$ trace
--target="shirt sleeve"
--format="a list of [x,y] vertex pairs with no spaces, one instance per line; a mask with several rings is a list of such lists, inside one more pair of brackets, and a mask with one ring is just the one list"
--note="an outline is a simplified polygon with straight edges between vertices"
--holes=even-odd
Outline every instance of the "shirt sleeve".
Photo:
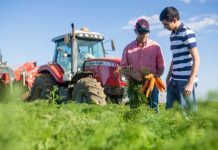
[[157,68],[157,69],[161,69],[160,68],[162,69],[165,68],[165,61],[162,54],[162,51],[159,45],[157,45],[157,60],[156,58],[157,62],[156,60]]
[[120,64],[121,68],[122,66],[123,68],[128,67],[129,63],[128,65],[127,51],[127,47],[123,50],[122,59]]
[[197,47],[196,39],[195,36],[194,32],[190,29],[187,29],[184,33],[184,43],[188,48],[189,49],[193,49],[191,48]]

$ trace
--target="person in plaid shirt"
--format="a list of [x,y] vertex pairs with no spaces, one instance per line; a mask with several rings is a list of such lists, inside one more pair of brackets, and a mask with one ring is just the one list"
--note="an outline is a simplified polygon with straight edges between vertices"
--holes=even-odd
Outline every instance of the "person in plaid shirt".
[[[143,69],[145,69],[152,73],[156,76],[160,77],[163,74],[165,66],[165,62],[162,53],[161,49],[158,43],[148,38],[148,34],[150,31],[149,24],[147,20],[143,19],[140,19],[136,22],[134,30],[136,34],[136,39],[128,44],[125,48],[123,52],[121,64],[121,68],[132,68],[130,69],[134,71],[134,74],[130,77],[128,77],[129,81],[130,84],[135,81],[140,82],[142,81],[143,75]],[[150,99],[152,99],[152,101],[149,100],[150,104],[150,107],[154,108],[157,107],[158,101],[158,95],[159,93],[157,88],[155,87],[151,94]],[[131,100],[132,94],[131,96],[128,92],[129,99]]]

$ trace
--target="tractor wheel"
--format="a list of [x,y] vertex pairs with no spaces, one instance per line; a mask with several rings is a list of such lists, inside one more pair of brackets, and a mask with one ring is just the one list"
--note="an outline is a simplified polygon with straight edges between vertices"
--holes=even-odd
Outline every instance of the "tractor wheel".
[[30,96],[31,100],[40,99],[47,99],[50,92],[51,91],[53,90],[53,86],[57,85],[56,81],[50,76],[48,75],[39,75],[34,81],[33,86],[31,90]]
[[96,81],[98,80],[89,77],[78,80],[78,81],[73,90],[72,95],[72,99],[79,103],[94,103],[98,105],[106,105],[106,96],[104,92],[104,90],[100,84],[100,83]]
[[1,103],[4,99],[5,101],[6,93],[6,87],[3,81],[1,79],[0,82],[0,97],[1,97],[0,101]]

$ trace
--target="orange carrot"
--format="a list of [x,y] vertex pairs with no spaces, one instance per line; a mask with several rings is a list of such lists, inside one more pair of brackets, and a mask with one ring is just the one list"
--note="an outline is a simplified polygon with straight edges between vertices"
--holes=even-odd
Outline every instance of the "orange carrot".
[[149,80],[145,80],[143,85],[141,89],[141,92],[144,93],[149,84]]
[[145,74],[144,78],[149,79],[153,78],[155,76],[151,73],[146,75]]
[[150,83],[148,88],[151,92],[153,90],[155,82],[155,78],[153,78],[155,77],[151,78]]
[[148,98],[150,91],[150,89],[147,89],[146,94],[146,98]]
[[163,89],[159,83],[160,82],[155,81],[155,85],[159,91],[163,92]]
[[166,89],[165,85],[161,79],[162,78],[157,77],[156,80],[159,84],[164,90]]

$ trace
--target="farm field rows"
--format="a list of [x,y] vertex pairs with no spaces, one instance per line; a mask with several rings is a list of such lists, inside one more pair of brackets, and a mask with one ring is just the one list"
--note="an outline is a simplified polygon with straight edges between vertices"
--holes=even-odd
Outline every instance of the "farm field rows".
[[188,117],[184,117],[183,113],[177,108],[167,111],[164,109],[164,105],[160,105],[160,113],[158,114],[146,106],[140,106],[139,108],[131,110],[128,106],[111,104],[104,107],[93,105],[71,103],[58,105],[39,100],[31,103],[17,102],[0,103],[0,147],[5,150],[10,149],[76,149],[74,150],[83,149],[103,149],[107,150],[115,149],[120,150],[133,149],[217,149],[218,145],[217,141],[218,137],[218,102],[203,102],[199,103],[198,112],[194,114],[190,114]]

